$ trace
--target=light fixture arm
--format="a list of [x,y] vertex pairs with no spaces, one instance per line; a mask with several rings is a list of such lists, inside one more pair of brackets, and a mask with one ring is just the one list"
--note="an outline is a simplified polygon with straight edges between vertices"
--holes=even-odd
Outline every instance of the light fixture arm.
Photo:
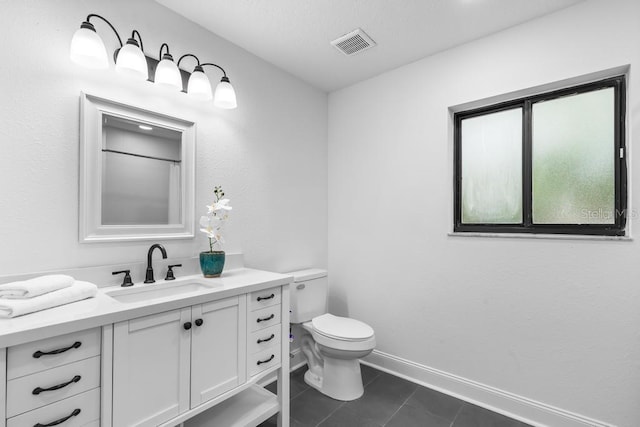
[[135,29],[132,31],[131,38],[135,40],[135,35],[139,36],[138,37],[138,40],[140,44],[140,50],[144,53],[143,41],[142,40],[140,33],[136,30]]
[[179,67],[180,66],[180,62],[186,57],[191,57],[195,58],[197,62],[197,66],[200,66],[200,62],[199,58],[196,55],[188,53],[183,55],[182,55],[177,62],[177,66]]
[[163,48],[166,47],[166,54],[170,55],[170,52],[169,47],[167,43],[163,43],[160,48],[159,53],[158,59],[159,61],[163,59],[163,54],[162,56]]
[[216,67],[222,71],[223,73],[223,78],[227,78],[227,77],[226,73],[224,69],[218,65],[211,63],[203,63],[198,65],[202,66],[200,67],[207,66],[212,66]]
[[85,21],[86,23],[90,23],[90,19],[93,17],[99,18],[107,24],[108,24],[115,34],[118,40],[121,49],[123,47],[123,43],[121,38],[119,34],[113,25],[105,18],[99,15],[95,14],[89,14],[86,19]]

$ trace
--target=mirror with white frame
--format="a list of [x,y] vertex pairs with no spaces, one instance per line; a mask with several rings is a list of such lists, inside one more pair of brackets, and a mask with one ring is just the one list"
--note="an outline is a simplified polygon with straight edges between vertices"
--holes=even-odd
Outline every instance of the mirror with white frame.
[[194,238],[195,123],[189,121],[131,106],[83,93],[81,98],[80,167],[80,242],[95,242]]

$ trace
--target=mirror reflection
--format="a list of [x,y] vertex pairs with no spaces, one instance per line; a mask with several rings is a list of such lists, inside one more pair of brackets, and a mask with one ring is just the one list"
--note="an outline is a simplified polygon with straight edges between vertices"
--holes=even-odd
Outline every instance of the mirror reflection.
[[180,192],[181,186],[181,144],[182,134],[177,130],[143,124],[126,118],[104,115],[102,159],[102,188],[101,221],[102,225],[132,225],[177,224],[181,222],[180,210],[181,204]]
[[194,207],[195,172],[195,122],[167,114],[163,111],[154,111],[143,106],[133,106],[83,93],[81,99],[79,198],[79,238],[82,243],[99,242],[179,239],[192,239],[195,234]]

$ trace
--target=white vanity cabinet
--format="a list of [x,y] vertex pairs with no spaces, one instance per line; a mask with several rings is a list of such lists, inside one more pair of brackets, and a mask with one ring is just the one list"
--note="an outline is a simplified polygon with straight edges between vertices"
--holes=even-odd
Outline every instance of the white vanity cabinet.
[[[62,426],[67,427],[176,427],[253,427],[278,413],[278,427],[289,427],[289,370],[288,345],[290,276],[250,269],[238,269],[227,273],[227,280],[208,291],[188,292],[181,297],[168,297],[123,303],[116,300],[106,291],[93,299],[72,304],[64,308],[0,322],[0,427]],[[275,378],[279,381],[277,395],[261,386]],[[185,284],[202,278],[184,279]]]
[[242,295],[134,319],[114,324],[113,331],[113,426],[157,426],[246,382],[246,297]]
[[5,414],[7,427],[62,425],[70,427],[81,426],[99,426],[100,418],[100,388],[101,334],[100,327],[88,330],[44,339],[10,347],[6,351],[6,399]]

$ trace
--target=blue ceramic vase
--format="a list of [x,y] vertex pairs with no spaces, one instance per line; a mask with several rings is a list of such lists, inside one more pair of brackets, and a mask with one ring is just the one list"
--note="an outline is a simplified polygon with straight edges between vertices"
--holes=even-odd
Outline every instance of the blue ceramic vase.
[[210,252],[200,252],[200,266],[203,274],[205,278],[212,278],[219,277],[223,270],[225,261],[225,251],[216,251]]

